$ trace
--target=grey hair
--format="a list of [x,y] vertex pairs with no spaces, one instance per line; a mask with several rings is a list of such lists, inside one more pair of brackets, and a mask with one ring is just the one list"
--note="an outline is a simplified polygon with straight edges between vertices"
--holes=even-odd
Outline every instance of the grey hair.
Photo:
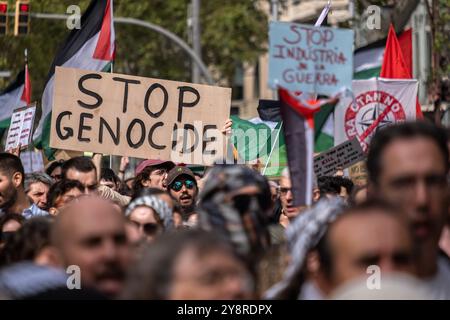
[[278,188],[280,186],[274,181],[268,181],[270,187]]
[[284,168],[281,174],[281,175],[283,178],[290,179],[290,173],[289,168],[285,167],[287,168]]
[[30,187],[32,184],[40,182],[50,187],[53,183],[54,181],[50,176],[45,173],[39,172],[34,172],[25,175],[25,193],[27,193],[30,191]]

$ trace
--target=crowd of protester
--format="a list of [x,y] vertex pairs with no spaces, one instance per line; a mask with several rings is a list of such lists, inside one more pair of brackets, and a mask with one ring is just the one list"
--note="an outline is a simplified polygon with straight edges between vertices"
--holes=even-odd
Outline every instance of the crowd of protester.
[[[235,164],[218,164],[195,174],[188,166],[161,160],[142,160],[136,168],[134,178],[124,179],[129,160],[123,156],[118,173],[100,166],[96,157],[76,157],[63,161],[51,161],[44,172],[25,173],[19,157],[9,153],[0,153],[0,297],[6,299],[46,298],[133,299],[368,299],[372,298],[399,299],[450,299],[450,241],[449,132],[425,122],[410,122],[389,126],[377,132],[372,139],[367,156],[368,185],[356,187],[345,174],[315,177],[312,207],[295,207],[293,203],[292,182],[287,168],[279,179],[269,181],[257,171],[247,166]],[[381,272],[381,286],[375,289],[367,285],[369,277],[375,277]]]

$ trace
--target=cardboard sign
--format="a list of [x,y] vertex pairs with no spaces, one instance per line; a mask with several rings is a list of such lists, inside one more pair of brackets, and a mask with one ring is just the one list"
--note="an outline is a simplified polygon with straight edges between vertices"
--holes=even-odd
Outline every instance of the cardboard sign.
[[25,151],[20,154],[20,158],[26,174],[34,172],[40,172],[44,170],[44,163],[42,155],[43,154],[39,151]]
[[23,150],[29,145],[32,134],[35,113],[36,111],[36,106],[34,105],[32,106],[22,107],[15,110],[14,111],[11,117],[11,121],[5,145],[5,152],[20,146]]
[[361,161],[349,167],[348,172],[349,172],[349,176],[353,183],[357,186],[363,186],[367,185],[368,181],[368,174],[366,166],[364,161]]
[[280,86],[292,91],[298,91],[329,95],[333,95],[343,88],[350,88],[353,74],[353,30],[347,29],[340,29],[282,22],[271,22],[269,33],[269,86],[275,89]]
[[224,156],[226,149],[225,137],[220,131],[229,117],[231,101],[231,89],[202,85],[116,74],[87,71],[77,69],[57,67],[55,74],[55,86],[53,103],[50,144],[52,148],[127,156],[148,159],[160,159],[189,164],[210,165],[215,160]]
[[362,160],[365,156],[361,147],[357,139],[356,138],[345,142],[322,153],[314,158],[314,170],[317,177],[324,176],[329,176],[333,174],[340,169],[344,169]]

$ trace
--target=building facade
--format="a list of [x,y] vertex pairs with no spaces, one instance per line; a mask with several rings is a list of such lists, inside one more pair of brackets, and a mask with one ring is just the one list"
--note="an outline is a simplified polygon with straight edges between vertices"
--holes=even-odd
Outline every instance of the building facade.
[[[257,116],[258,99],[271,99],[275,97],[274,92],[268,86],[268,53],[260,56],[256,64],[245,64],[237,71],[233,91],[232,113],[246,119]],[[403,29],[413,28],[412,44],[413,48],[413,77],[419,80],[418,97],[424,111],[433,111],[433,105],[428,94],[427,82],[430,76],[431,62],[431,31],[426,9],[425,0],[420,0],[418,5],[414,9]],[[279,1],[278,20],[283,21],[313,24],[327,3],[327,0],[287,0]],[[327,19],[330,26],[336,26],[342,22],[347,22],[355,16],[354,0],[333,0],[331,9]],[[370,35],[363,22],[358,25],[354,25],[356,47],[364,46],[369,42],[374,41],[372,32]],[[381,12],[382,28],[379,32],[378,39],[386,36],[389,23],[385,23],[393,11],[388,8]],[[450,112],[448,104],[443,103],[444,123],[450,121]],[[271,18],[271,9],[269,1],[262,1],[261,5]]]

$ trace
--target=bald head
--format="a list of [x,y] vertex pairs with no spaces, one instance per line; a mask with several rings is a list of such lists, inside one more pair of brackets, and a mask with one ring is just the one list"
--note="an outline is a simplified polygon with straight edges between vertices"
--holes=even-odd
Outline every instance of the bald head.
[[97,196],[86,196],[64,207],[60,214],[56,217],[52,234],[52,243],[56,246],[61,246],[63,242],[69,239],[72,231],[78,232],[82,229],[93,228],[96,226],[98,221],[110,217],[115,220],[121,220],[125,221],[125,218],[120,211],[118,207],[111,202]]
[[125,230],[125,218],[117,206],[110,202],[95,196],[86,196],[65,207],[57,217],[54,226],[52,236],[52,243],[62,261],[65,266],[75,265],[80,267],[82,285],[91,286],[108,295],[114,296],[120,292],[127,267],[129,263],[129,250]]
[[393,209],[381,206],[372,205],[351,209],[338,218],[330,227],[327,233],[326,240],[331,260],[329,275],[333,287],[358,277],[366,275],[368,266],[376,265],[385,273],[394,271],[412,273],[414,269],[412,258],[412,239],[405,221],[400,218]]

